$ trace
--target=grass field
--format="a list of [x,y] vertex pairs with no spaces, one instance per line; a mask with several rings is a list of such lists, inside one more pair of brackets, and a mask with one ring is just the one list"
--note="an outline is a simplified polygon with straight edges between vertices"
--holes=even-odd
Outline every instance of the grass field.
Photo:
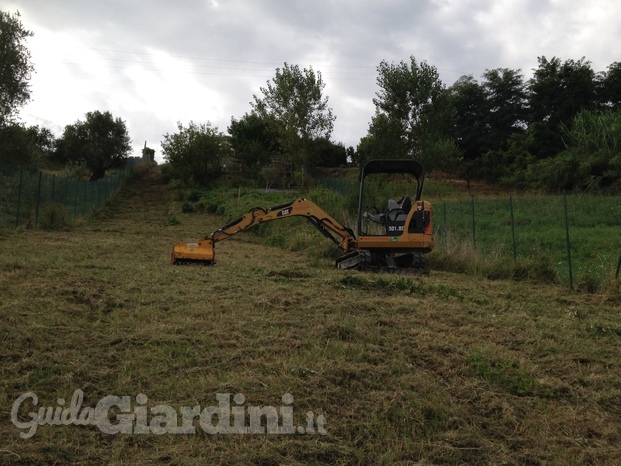
[[[476,276],[435,271],[425,278],[336,271],[332,260],[307,250],[295,251],[264,245],[256,234],[244,233],[218,245],[215,267],[171,267],[169,261],[172,244],[197,239],[221,225],[224,218],[211,214],[183,213],[153,172],[128,187],[110,208],[85,224],[68,231],[0,231],[0,325],[1,383],[0,464],[214,464],[223,465],[510,464],[621,464],[621,339],[620,296],[617,290],[596,294],[579,294],[557,285],[486,279]],[[84,391],[83,407],[93,407],[107,395],[130,396],[132,413],[166,404],[174,408],[217,405],[217,394],[245,395],[235,406],[249,408],[292,406],[294,426],[306,426],[307,411],[325,418],[325,434],[210,434],[194,419],[194,434],[107,434],[94,425],[40,425],[32,439],[22,439],[10,412],[19,396],[30,391],[38,396],[38,406],[27,400],[20,408],[17,421],[26,423],[29,411],[58,406],[59,397],[68,402],[77,389]],[[157,432],[157,412],[147,418]]]

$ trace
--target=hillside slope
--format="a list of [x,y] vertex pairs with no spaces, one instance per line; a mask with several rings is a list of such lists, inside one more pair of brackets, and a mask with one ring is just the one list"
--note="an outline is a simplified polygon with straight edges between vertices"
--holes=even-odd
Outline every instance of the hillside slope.
[[[209,215],[180,213],[154,170],[128,187],[109,210],[72,231],[50,232],[35,230],[12,233],[0,240],[0,353],[2,357],[0,389],[0,463],[181,464],[512,464],[620,464],[621,418],[621,327],[618,298],[573,294],[560,287],[477,279],[467,276],[433,272],[429,278],[414,278],[336,271],[330,261],[263,246],[252,233],[244,233],[218,245],[218,264],[212,267],[171,267],[168,260],[174,242],[195,240],[222,224],[224,219]],[[37,407],[28,399],[17,412],[22,423],[41,407],[67,407],[77,389],[84,393],[82,407],[95,407],[106,395],[129,396],[131,414],[165,404],[173,408],[181,425],[181,407],[218,407],[218,394],[231,394],[230,407],[243,408],[247,422],[252,407],[292,407],[295,428],[325,418],[325,434],[210,434],[197,416],[190,426],[195,434],[152,433],[167,429],[151,411],[145,434],[136,433],[137,420],[132,425],[134,433],[107,434],[95,425],[40,425],[31,439],[23,439],[9,416],[18,396],[31,391],[39,397]],[[182,223],[168,225],[171,211]]]

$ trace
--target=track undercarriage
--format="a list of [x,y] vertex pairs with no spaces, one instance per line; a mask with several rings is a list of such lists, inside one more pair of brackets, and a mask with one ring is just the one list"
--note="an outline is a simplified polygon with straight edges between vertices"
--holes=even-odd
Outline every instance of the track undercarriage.
[[341,270],[352,269],[364,271],[372,271],[397,274],[428,275],[429,271],[424,253],[414,252],[407,252],[400,255],[394,255],[384,252],[378,252],[367,250],[356,250],[339,257],[336,261],[336,267]]

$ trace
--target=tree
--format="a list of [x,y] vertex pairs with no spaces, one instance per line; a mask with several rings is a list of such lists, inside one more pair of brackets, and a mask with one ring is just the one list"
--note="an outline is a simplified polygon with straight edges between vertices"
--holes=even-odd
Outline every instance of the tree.
[[317,166],[321,167],[334,168],[346,165],[347,163],[347,151],[345,147],[342,143],[335,143],[325,138],[313,140],[311,149],[315,155],[317,162]]
[[281,152],[278,129],[274,122],[260,116],[255,111],[245,115],[239,120],[232,118],[228,131],[231,137],[231,144],[237,158],[245,169],[250,171],[256,175],[262,167],[270,163],[275,156]]
[[34,34],[24,28],[20,20],[19,12],[12,14],[0,11],[0,126],[4,126],[14,115],[19,107],[23,106],[30,98],[29,81],[34,68],[30,61],[30,53],[23,42]]
[[[448,95],[436,68],[424,62],[419,63],[412,56],[409,63],[401,62],[397,65],[382,61],[378,67],[377,83],[380,89],[373,100],[376,107],[376,116],[371,125],[371,134],[378,136],[377,130],[381,128],[389,129],[389,133],[384,135],[385,139],[398,138],[388,145],[394,149],[402,148],[404,152],[400,154],[394,152],[391,157],[417,158],[430,169],[439,162],[428,154],[427,149],[438,146],[438,142],[447,138],[452,115]],[[387,122],[381,121],[380,115],[386,116]]]
[[557,190],[562,189],[582,189],[595,190],[621,186],[621,110],[606,109],[602,111],[583,111],[575,116],[571,128],[563,127],[563,135],[567,143],[567,148],[555,158],[542,161],[539,165],[539,171],[543,174],[540,178],[549,189]]
[[376,159],[405,158],[408,152],[405,139],[402,136],[402,127],[396,119],[390,119],[385,113],[376,113],[369,126],[367,135],[360,139],[357,149],[357,158],[356,162],[360,163],[366,160]]
[[487,113],[485,120],[489,129],[488,139],[489,149],[494,150],[506,150],[512,135],[523,132],[526,126],[527,113],[525,84],[520,70],[513,70],[505,68],[487,70],[483,75],[484,80],[482,86],[485,91]]
[[107,170],[120,166],[127,158],[131,150],[130,141],[125,122],[118,118],[114,119],[110,112],[93,111],[86,113],[84,121],[77,120],[74,124],[66,126],[59,142],[59,149],[62,158],[65,162],[82,163],[92,172],[90,180],[95,181],[105,176]]
[[604,73],[600,85],[600,102],[605,108],[620,109],[621,107],[621,62],[614,62],[608,67],[608,71]]
[[52,157],[55,149],[55,140],[54,136],[49,129],[37,126],[25,127],[23,124],[11,123],[4,126],[0,126],[0,162],[18,166],[31,167],[38,167],[43,161]]
[[332,113],[332,109],[328,105],[328,97],[323,96],[324,83],[320,72],[315,72],[312,68],[300,70],[299,66],[285,63],[283,69],[277,68],[275,77],[260,89],[263,94],[262,98],[254,95],[251,104],[255,112],[262,118],[270,119],[276,123],[280,141],[284,154],[290,163],[304,170],[310,168],[314,162],[310,149],[310,141],[320,138],[330,138],[335,118]]
[[563,125],[570,127],[574,116],[583,110],[593,110],[597,105],[597,84],[595,74],[591,67],[590,63],[583,58],[577,61],[571,59],[561,63],[560,58],[554,57],[549,61],[544,57],[538,57],[539,65],[528,85],[529,95],[528,101],[530,117],[534,138],[533,153],[538,158],[545,158],[554,156],[564,150],[565,146],[563,142],[561,129]]
[[492,70],[485,70],[481,87],[485,101],[482,110],[481,120],[484,130],[480,137],[477,157],[465,160],[463,171],[471,176],[491,182],[501,182],[513,177],[514,173],[524,170],[522,152],[525,142],[530,139],[522,137],[527,129],[527,116],[525,84],[520,70],[512,70],[504,68],[499,68]]
[[479,158],[489,150],[489,136],[490,130],[488,117],[490,110],[485,88],[478,83],[472,75],[460,77],[449,89],[450,100],[455,112],[455,116],[451,132],[455,142],[462,152],[465,163]]
[[188,184],[206,185],[219,176],[222,157],[229,152],[229,145],[224,135],[218,131],[218,127],[212,127],[211,123],[197,124],[191,121],[186,129],[178,122],[178,133],[164,135],[164,140],[162,144],[162,151],[164,158],[170,165],[170,169],[174,178],[181,180]]

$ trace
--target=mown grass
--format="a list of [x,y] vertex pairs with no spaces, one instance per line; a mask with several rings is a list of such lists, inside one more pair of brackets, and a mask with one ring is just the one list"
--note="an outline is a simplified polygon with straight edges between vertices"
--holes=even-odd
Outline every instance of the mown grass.
[[[180,204],[152,174],[128,187],[118,202],[89,222],[72,230],[5,232],[0,239],[0,347],[2,375],[0,382],[0,462],[6,464],[170,464],[270,465],[341,464],[619,464],[621,373],[619,296],[614,294],[578,294],[556,285],[484,279],[479,276],[433,271],[428,278],[336,271],[330,258],[261,244],[259,235],[241,234],[218,245],[215,267],[173,267],[168,264],[172,244],[196,239],[220,226],[227,219],[207,213],[181,213]],[[207,435],[199,428],[196,435],[108,435],[91,426],[40,426],[32,440],[21,439],[9,416],[13,401],[24,392],[36,392],[41,406],[55,406],[58,398],[68,399],[77,388],[84,390],[84,406],[93,406],[105,395],[131,396],[133,409],[138,393],[148,395],[148,408],[164,403],[173,407],[216,405],[216,393],[244,393],[247,406],[281,406],[284,393],[292,393],[295,423],[303,425],[307,411],[325,415],[327,435]],[[173,213],[181,223],[171,224],[167,219]]]

